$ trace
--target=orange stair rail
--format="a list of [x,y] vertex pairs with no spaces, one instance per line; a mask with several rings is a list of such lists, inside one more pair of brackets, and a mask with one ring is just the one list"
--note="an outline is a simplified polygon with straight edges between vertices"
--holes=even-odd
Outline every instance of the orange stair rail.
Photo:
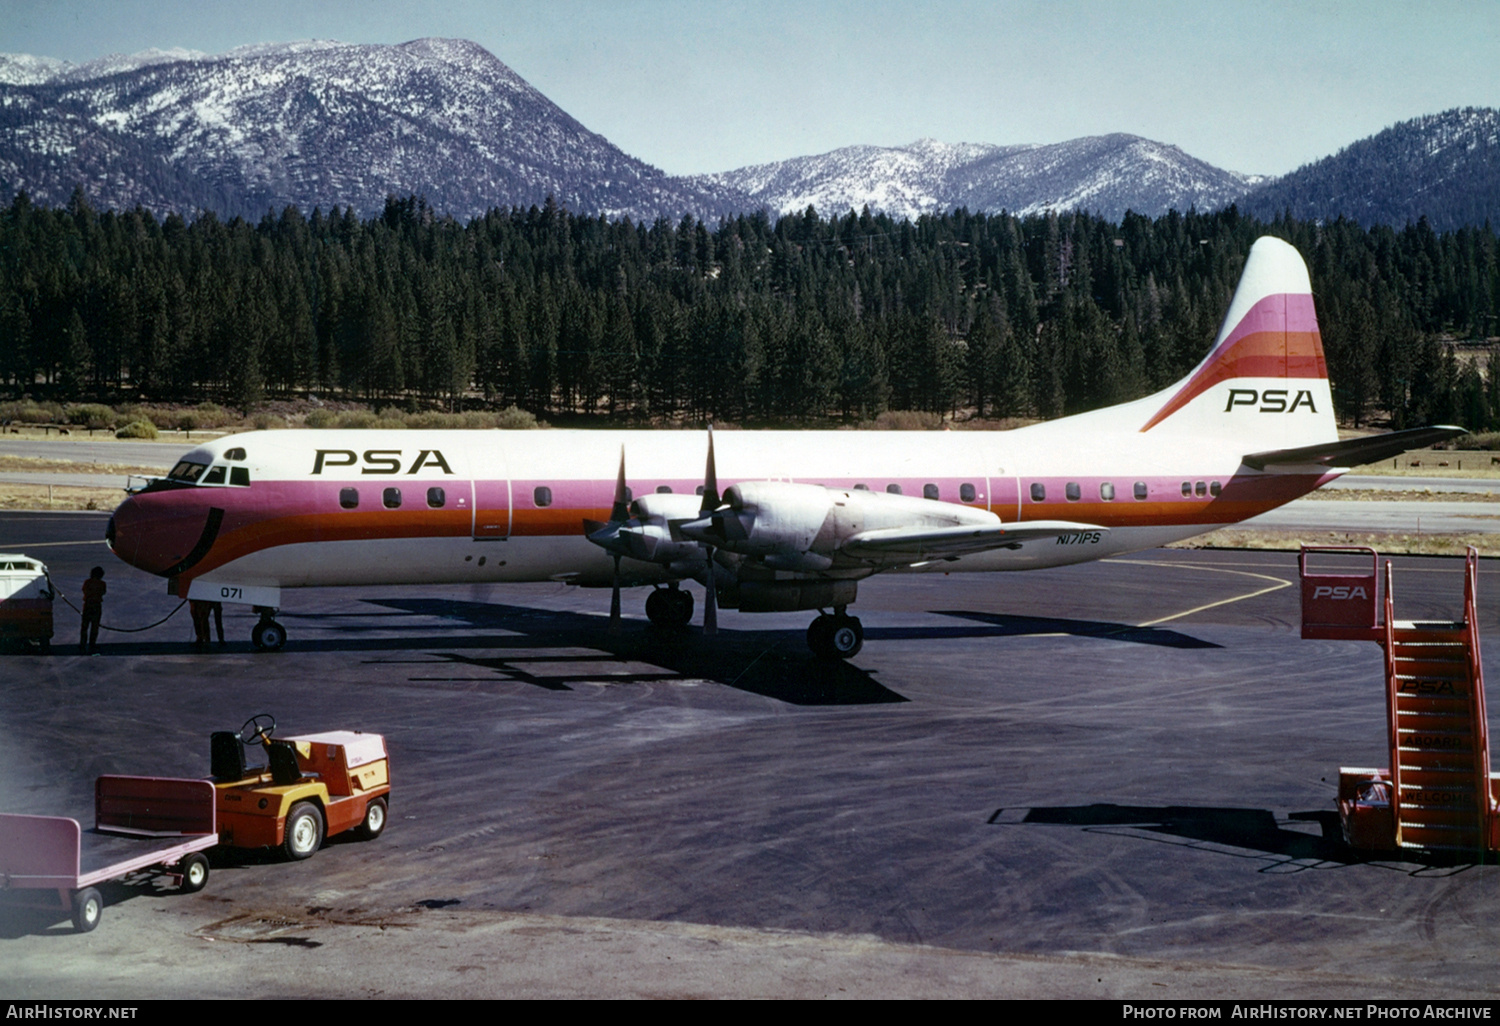
[[[1352,846],[1384,850],[1407,849],[1481,854],[1500,847],[1496,807],[1500,786],[1490,770],[1476,603],[1478,556],[1470,547],[1465,562],[1464,614],[1461,622],[1403,622],[1395,619],[1392,563],[1385,563],[1383,601],[1376,601],[1377,555],[1367,548],[1304,547],[1299,558],[1303,600],[1303,638],[1379,641],[1385,653],[1388,769],[1341,767],[1338,802],[1345,838]],[[1313,573],[1307,565],[1310,553],[1336,553],[1371,557],[1370,573]]]

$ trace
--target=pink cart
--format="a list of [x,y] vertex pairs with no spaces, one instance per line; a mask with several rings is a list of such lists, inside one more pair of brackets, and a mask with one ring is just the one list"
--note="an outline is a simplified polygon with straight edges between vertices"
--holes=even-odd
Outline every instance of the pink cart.
[[70,912],[77,931],[91,931],[101,919],[103,904],[97,885],[112,880],[140,881],[164,875],[184,893],[200,891],[208,881],[209,863],[204,851],[218,844],[214,788],[211,781],[168,778],[101,776],[96,782],[94,829],[85,832],[77,820],[65,817],[0,814],[0,892],[37,891],[35,901],[19,893],[5,895],[11,904]]

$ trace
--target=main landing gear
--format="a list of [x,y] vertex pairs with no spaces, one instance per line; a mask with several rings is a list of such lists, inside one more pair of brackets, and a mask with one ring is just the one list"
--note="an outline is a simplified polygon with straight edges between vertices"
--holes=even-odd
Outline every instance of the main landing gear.
[[848,659],[858,654],[862,647],[864,638],[862,623],[858,618],[848,615],[845,607],[837,607],[833,615],[821,613],[808,628],[806,636],[808,646],[818,658]]
[[694,602],[692,593],[675,586],[653,590],[646,600],[645,609],[649,621],[655,625],[665,627],[685,627],[692,621]]
[[285,644],[287,637],[285,628],[273,618],[279,610],[273,608],[256,606],[255,611],[261,616],[251,633],[251,640],[257,650],[268,651],[280,651]]

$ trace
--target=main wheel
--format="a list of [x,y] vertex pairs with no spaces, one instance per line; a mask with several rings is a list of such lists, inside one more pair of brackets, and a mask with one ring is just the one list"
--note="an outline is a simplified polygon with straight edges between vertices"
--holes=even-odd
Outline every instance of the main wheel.
[[317,806],[306,801],[294,805],[287,816],[282,851],[287,860],[298,861],[310,858],[320,847],[324,832],[324,820]]
[[836,658],[847,659],[857,655],[862,648],[863,642],[862,622],[857,618],[845,615],[834,617],[829,642],[832,653]]
[[179,893],[195,893],[202,890],[207,882],[209,874],[209,860],[202,852],[195,852],[183,857],[176,870],[181,877]]
[[387,821],[387,804],[385,798],[377,798],[370,801],[367,806],[364,819],[360,826],[356,828],[355,833],[361,840],[372,840],[380,836],[384,829]]
[[816,618],[808,628],[806,637],[809,648],[818,658],[850,659],[861,650],[863,642],[862,624],[857,618],[845,615],[832,616],[824,614]]
[[284,627],[274,620],[262,619],[252,630],[252,642],[257,649],[272,651],[279,651],[284,645],[286,641],[286,632]]
[[90,932],[97,926],[102,916],[102,897],[97,889],[89,887],[79,890],[73,897],[72,921],[77,932]]
[[654,589],[647,597],[645,605],[645,611],[649,621],[653,624],[664,625],[668,623],[670,617],[668,592],[661,589]]
[[682,627],[691,622],[694,604],[693,596],[688,592],[679,588],[655,589],[648,597],[646,603],[646,611],[649,621],[659,626]]
[[674,626],[686,626],[691,623],[694,607],[694,598],[690,592],[680,589],[669,589],[667,593],[669,597],[669,622]]

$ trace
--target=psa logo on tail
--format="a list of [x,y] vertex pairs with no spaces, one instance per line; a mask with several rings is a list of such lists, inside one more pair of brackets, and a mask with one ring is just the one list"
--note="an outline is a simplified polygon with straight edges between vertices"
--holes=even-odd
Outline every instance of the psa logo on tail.
[[1288,406],[1289,389],[1267,389],[1259,392],[1255,389],[1243,388],[1230,388],[1224,412],[1228,413],[1238,406],[1254,407],[1258,413],[1293,413],[1304,406],[1309,412],[1317,413],[1312,394],[1309,390],[1298,390]]

